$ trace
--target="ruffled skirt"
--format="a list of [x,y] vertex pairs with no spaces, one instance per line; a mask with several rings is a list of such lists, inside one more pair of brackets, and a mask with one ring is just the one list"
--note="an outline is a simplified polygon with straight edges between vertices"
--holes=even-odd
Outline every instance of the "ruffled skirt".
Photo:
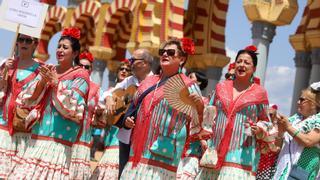
[[244,170],[239,168],[226,166],[223,166],[220,171],[216,171],[212,169],[204,168],[200,168],[200,170],[198,174],[195,179],[200,180],[211,180],[215,179],[222,180],[229,180],[233,179],[242,180],[254,180],[256,179],[255,175],[254,175],[249,171]]
[[166,169],[159,167],[147,164],[142,163],[138,163],[136,167],[132,168],[132,162],[128,162],[125,167],[123,171],[120,179],[127,180],[137,180],[135,179],[144,180],[163,180],[161,179],[169,180],[173,179],[172,180],[176,179],[176,172],[170,171]]
[[199,159],[196,157],[186,157],[180,160],[178,168],[177,173],[176,179],[183,180],[194,180],[197,175],[199,171]]
[[8,131],[6,130],[0,129],[0,178],[6,178],[8,175],[12,170],[16,163],[22,161],[22,157],[23,157],[29,143],[31,137],[31,133],[16,133],[12,136],[10,136]]
[[10,136],[8,131],[3,129],[0,129],[0,178],[6,178],[7,176],[10,172],[13,165],[13,158],[16,154],[17,153],[15,147],[13,143],[13,138]]
[[58,180],[65,179],[69,179],[69,169],[71,158],[71,147],[62,144],[57,142],[47,140],[31,139],[30,141],[30,145],[27,149],[24,155],[23,159],[21,163],[16,165],[13,170],[9,175],[9,179],[53,179]]
[[91,177],[90,160],[90,148],[84,145],[76,144],[74,144],[72,148],[72,154],[70,167],[69,172],[70,170],[70,179],[77,179],[86,180],[90,178]]
[[91,179],[98,180],[116,180],[118,179],[119,169],[119,147],[117,146],[113,146],[105,149],[104,153],[98,165],[94,171]]

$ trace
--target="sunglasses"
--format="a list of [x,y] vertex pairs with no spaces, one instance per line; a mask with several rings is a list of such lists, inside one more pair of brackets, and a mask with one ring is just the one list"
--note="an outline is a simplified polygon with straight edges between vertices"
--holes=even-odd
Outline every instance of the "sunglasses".
[[124,71],[124,70],[128,72],[132,71],[130,70],[132,69],[122,67],[118,69],[120,70],[118,71]]
[[88,70],[92,69],[91,68],[91,65],[87,65],[79,64],[79,66],[84,68]]
[[298,101],[302,104],[303,103],[308,100],[309,99],[307,99],[303,97],[299,97]]
[[33,39],[29,38],[21,38],[21,37],[17,39],[17,42],[21,43],[25,42],[24,43],[28,44],[32,44],[33,43]]
[[163,56],[165,52],[167,55],[168,56],[175,56],[176,50],[174,49],[159,49],[159,53],[158,51],[159,55],[159,56]]
[[132,57],[128,59],[130,63],[131,64],[132,64],[137,60],[145,60],[142,58],[136,58]]
[[269,113],[269,115],[272,119],[273,118],[277,115],[273,113]]

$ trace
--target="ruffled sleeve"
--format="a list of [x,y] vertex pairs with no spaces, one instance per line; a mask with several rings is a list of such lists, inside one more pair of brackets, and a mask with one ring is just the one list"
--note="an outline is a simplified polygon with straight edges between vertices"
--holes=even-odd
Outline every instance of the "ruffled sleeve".
[[41,75],[37,75],[35,79],[31,81],[27,84],[25,89],[20,92],[16,100],[16,103],[21,107],[31,109],[40,103],[41,99],[43,98],[48,87],[45,87],[38,97],[35,98],[37,99],[30,99],[34,93],[38,84],[42,78]]
[[257,126],[261,129],[263,133],[259,134],[261,135],[256,135],[259,147],[261,153],[265,154],[271,151],[271,152],[275,152],[279,150],[275,144],[276,138],[278,136],[278,132],[277,128],[273,125],[269,118],[268,113],[268,105],[266,104],[261,104],[257,106],[259,111],[258,114],[258,119]]
[[302,130],[304,133],[308,133],[313,130],[318,129],[316,130],[320,130],[320,113],[319,113],[315,115],[310,118],[310,120],[305,120],[305,124],[302,126]]
[[61,115],[67,119],[73,120],[77,122],[83,119],[84,117],[84,111],[86,106],[86,102],[89,86],[86,80],[82,78],[77,78],[73,80],[60,81],[57,88],[53,93],[52,102],[55,107]]

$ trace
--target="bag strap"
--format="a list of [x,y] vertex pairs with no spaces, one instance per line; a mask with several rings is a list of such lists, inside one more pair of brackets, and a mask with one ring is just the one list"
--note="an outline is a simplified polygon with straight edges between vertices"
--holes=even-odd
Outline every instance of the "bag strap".
[[145,91],[139,96],[136,106],[137,107],[139,106],[146,95],[147,95],[157,87],[159,87],[163,85],[168,79],[169,78],[164,78],[166,79],[163,79],[158,83],[152,86]]
[[129,107],[122,119],[123,120],[117,122],[119,123],[115,124],[119,127],[124,127],[124,125],[123,125],[126,118],[132,115],[139,107],[142,102],[142,101],[146,95],[147,95],[152,91],[158,87],[162,86],[168,79],[169,78],[164,78],[166,79],[162,79],[159,83],[157,83],[146,90],[140,95],[138,99],[136,104],[133,102],[131,102]]

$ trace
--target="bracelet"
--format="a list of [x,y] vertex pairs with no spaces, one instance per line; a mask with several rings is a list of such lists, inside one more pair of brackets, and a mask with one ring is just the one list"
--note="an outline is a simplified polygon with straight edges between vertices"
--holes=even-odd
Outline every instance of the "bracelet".
[[300,131],[298,130],[296,130],[293,135],[292,137],[294,138],[295,137],[299,134]]

